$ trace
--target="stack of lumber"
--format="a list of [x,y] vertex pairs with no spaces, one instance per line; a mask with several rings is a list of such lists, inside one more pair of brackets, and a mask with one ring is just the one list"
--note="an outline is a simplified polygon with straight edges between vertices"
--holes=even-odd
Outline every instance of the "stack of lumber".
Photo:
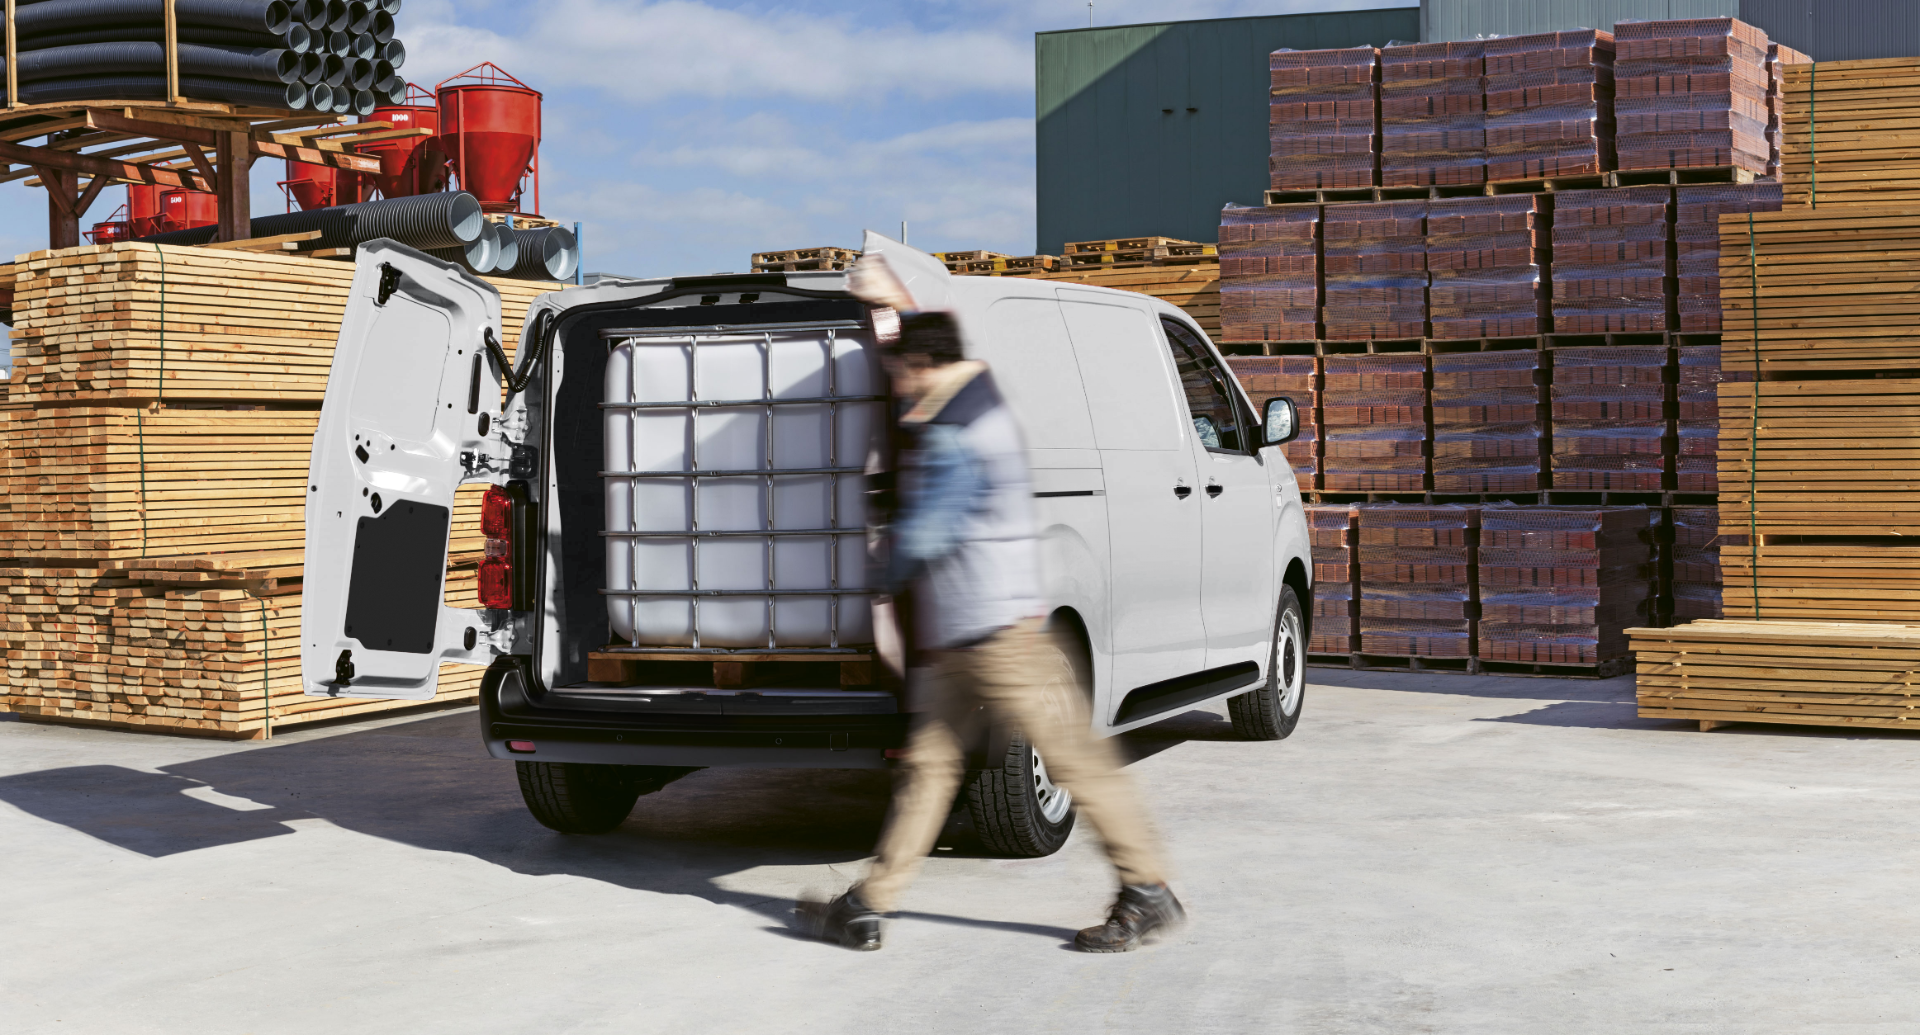
[[[1920,547],[1893,545],[1864,538],[1807,538],[1783,544],[1764,542],[1757,550],[1741,541],[1724,543],[1719,552],[1725,581],[1724,612],[1731,618],[1920,622]],[[1733,512],[1730,521],[1744,509],[1730,502],[1723,509]]]
[[1615,28],[1617,149],[1620,170],[1732,166],[1764,175],[1771,158],[1768,138],[1770,69],[1768,63],[1769,41],[1764,31],[1732,17],[1619,23]]
[[1357,508],[1351,505],[1311,504],[1305,507],[1313,566],[1313,614],[1310,633],[1309,654],[1352,654],[1360,649],[1358,618],[1359,572],[1355,551],[1358,545],[1356,523]]
[[[1220,336],[1222,300],[1220,269],[1216,264],[1127,268],[1083,267],[1024,274],[1032,279],[1086,284],[1141,293],[1158,298],[1181,309],[1196,322],[1201,329],[1217,340]],[[1015,275],[1018,271],[1008,270],[1006,275]]]
[[1815,205],[1824,213],[1837,206],[1909,204],[1920,201],[1920,169],[1912,159],[1920,123],[1920,56],[1783,65],[1779,101],[1781,117],[1780,173],[1789,207]]
[[1625,629],[1648,622],[1654,591],[1653,549],[1649,510],[1644,507],[1532,507],[1490,506],[1482,510],[1477,566],[1479,602],[1478,657],[1484,660],[1589,666],[1622,656],[1629,651]]
[[1380,50],[1381,184],[1388,186],[1476,184],[1486,180],[1486,151],[1483,41],[1473,40],[1388,46]]
[[1433,492],[1447,494],[1534,492],[1545,487],[1547,436],[1546,374],[1540,350],[1528,348],[1502,351],[1443,353],[1432,356]]
[[1363,508],[1359,514],[1360,606],[1361,653],[1383,656],[1465,658],[1473,655],[1478,615],[1476,557],[1480,510],[1477,506],[1416,506],[1380,505]]
[[1429,440],[1426,357],[1418,353],[1324,356],[1321,418],[1324,435],[1321,485],[1329,491],[1420,492],[1427,488]]
[[1720,453],[1721,517],[1726,533],[1770,535],[1912,536],[1920,531],[1920,379],[1838,379],[1724,384],[1720,386]]
[[[1818,207],[1752,214],[1721,216],[1721,290],[1728,349],[1723,360],[1731,369],[1754,370],[1754,352],[1765,371],[1782,373],[1841,370],[1912,369],[1920,350],[1920,252],[1920,203],[1879,207],[1823,203]],[[1758,291],[1758,320],[1751,298]]]
[[1615,346],[1554,349],[1551,400],[1553,428],[1552,487],[1556,490],[1654,492],[1663,490],[1668,443],[1666,367],[1668,356],[1666,347]]
[[1322,230],[1324,286],[1321,319],[1323,338],[1330,340],[1421,338],[1427,334],[1427,275],[1425,225],[1429,201],[1421,200],[1326,206]]
[[1280,189],[1365,187],[1374,184],[1378,175],[1379,87],[1378,50],[1369,46],[1340,49],[1273,52],[1270,56],[1270,187]]
[[1286,397],[1294,403],[1299,424],[1298,436],[1281,447],[1295,475],[1300,490],[1319,488],[1320,447],[1318,358],[1311,356],[1228,356],[1225,362],[1254,404],[1256,413],[1264,414],[1267,401],[1275,397]]
[[1111,266],[1184,265],[1218,263],[1216,245],[1161,236],[1066,242],[1063,258],[1069,266]]
[[1221,340],[1230,342],[1309,341],[1319,338],[1321,206],[1316,203],[1259,207],[1228,206],[1222,211],[1219,235],[1219,328]]
[[1722,329],[1721,286],[1721,216],[1731,213],[1779,212],[1782,206],[1780,185],[1776,183],[1682,185],[1676,188],[1674,225],[1676,294],[1679,331],[1695,333],[1719,333]]
[[1671,577],[1672,619],[1677,622],[1724,617],[1722,568],[1720,558],[1722,544],[1733,538],[1720,536],[1718,507],[1674,507],[1669,510],[1671,533]]
[[1430,201],[1426,221],[1426,267],[1429,273],[1430,337],[1437,339],[1469,339],[1540,334],[1550,330],[1544,273],[1547,266],[1550,222],[1547,194],[1515,194]]
[[1722,383],[1752,381],[1753,373],[1725,369],[1721,364],[1722,347],[1718,345],[1690,345],[1677,348],[1675,491],[1686,493],[1715,493],[1719,491],[1718,463],[1720,436],[1719,388]]
[[1493,181],[1594,174],[1614,168],[1614,37],[1606,31],[1579,29],[1488,40],[1484,41],[1487,175]]
[[1777,42],[1770,42],[1768,50],[1768,80],[1769,84],[1768,105],[1769,118],[1767,132],[1770,149],[1770,162],[1767,175],[1778,180],[1779,176],[1784,135],[1783,129],[1785,70],[1787,66],[1811,63],[1809,56]]
[[1801,621],[1699,620],[1668,629],[1630,629],[1637,660],[1639,717],[1700,721],[1703,727],[1733,721],[1894,728],[1920,727],[1920,625]]
[[1658,332],[1667,329],[1668,249],[1671,189],[1663,186],[1555,192],[1554,197],[1552,288],[1554,328],[1557,333]]

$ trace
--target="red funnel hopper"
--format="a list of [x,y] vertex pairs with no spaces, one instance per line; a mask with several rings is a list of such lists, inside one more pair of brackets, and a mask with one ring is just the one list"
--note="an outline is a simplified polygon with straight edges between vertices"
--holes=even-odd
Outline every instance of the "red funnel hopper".
[[485,211],[510,212],[520,209],[521,181],[536,169],[537,149],[541,134],[541,95],[488,62],[443,82],[437,88],[440,125],[440,144],[455,171],[461,188],[475,195]]
[[[382,164],[381,173],[366,175],[382,196],[389,199],[438,192],[445,189],[443,159],[435,137],[430,135],[367,142],[355,146],[360,153],[378,157]],[[409,83],[406,104],[376,107],[363,121],[390,123],[395,130],[414,129],[438,134],[439,118],[433,94]]]

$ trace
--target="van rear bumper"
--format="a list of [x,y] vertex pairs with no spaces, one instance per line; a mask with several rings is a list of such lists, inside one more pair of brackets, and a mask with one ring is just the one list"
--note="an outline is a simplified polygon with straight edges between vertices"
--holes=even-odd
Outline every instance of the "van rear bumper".
[[[743,714],[703,713],[650,713],[625,709],[613,701],[600,706],[570,701],[565,708],[543,707],[523,691],[523,670],[510,659],[498,659],[486,675],[479,693],[483,740],[491,757],[514,760],[633,765],[788,768],[883,768],[889,765],[884,752],[904,745],[909,717],[903,714],[804,714],[805,707],[781,707],[777,716],[742,708]],[[532,751],[509,749],[509,740],[532,744]]]

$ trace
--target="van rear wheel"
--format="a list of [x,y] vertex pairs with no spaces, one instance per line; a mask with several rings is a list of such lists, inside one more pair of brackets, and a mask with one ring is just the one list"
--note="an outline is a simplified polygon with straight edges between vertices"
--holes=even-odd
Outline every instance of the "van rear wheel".
[[1265,686],[1228,699],[1229,715],[1236,734],[1246,740],[1276,740],[1286,738],[1297,727],[1304,698],[1306,647],[1305,625],[1298,597],[1292,588],[1283,586]]
[[639,796],[658,790],[695,769],[675,767],[516,761],[518,783],[528,809],[543,826],[568,834],[602,834],[614,830],[627,818]]
[[[1068,840],[1076,818],[1070,790],[1053,782],[1038,751],[1033,748],[1022,731],[1012,730],[1000,767],[967,772],[964,795],[977,835],[986,851],[1003,856],[1035,858],[1053,854]],[[1044,652],[1042,690],[1049,707],[1069,722],[1088,722],[1082,703],[1086,694],[1065,651],[1054,647]]]

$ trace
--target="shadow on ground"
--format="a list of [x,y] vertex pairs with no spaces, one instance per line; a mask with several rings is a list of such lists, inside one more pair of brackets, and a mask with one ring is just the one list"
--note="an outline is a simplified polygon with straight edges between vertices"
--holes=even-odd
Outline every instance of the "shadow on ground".
[[[790,921],[789,901],[727,891],[717,879],[760,866],[832,864],[851,877],[874,844],[887,809],[892,775],[882,770],[706,769],[692,774],[639,801],[624,826],[604,837],[561,836],[538,825],[522,804],[513,766],[486,756],[480,747],[475,712],[465,711],[329,736],[287,741],[147,771],[112,765],[77,766],[0,777],[0,799],[36,816],[152,859],[297,833],[288,821],[318,818],[350,830],[432,851],[463,853],[527,875],[573,875],[644,891],[690,895],[754,910],[783,925]],[[1127,764],[1190,741],[1233,739],[1230,723],[1219,715],[1196,710],[1117,738]],[[960,917],[912,914],[933,922],[987,926],[1070,938],[1073,932]],[[955,819],[943,839],[942,854],[978,854],[964,819]]]

